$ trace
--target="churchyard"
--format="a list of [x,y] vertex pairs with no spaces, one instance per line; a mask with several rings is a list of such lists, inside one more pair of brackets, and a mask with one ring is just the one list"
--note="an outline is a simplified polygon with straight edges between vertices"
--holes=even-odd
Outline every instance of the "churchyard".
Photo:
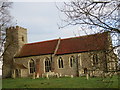
[[85,77],[72,77],[74,78],[69,77],[53,78],[48,78],[50,79],[44,78],[39,78],[35,79],[28,77],[30,78],[17,78],[13,79],[11,78],[3,79],[2,82],[2,88],[118,88],[118,82],[119,84],[118,76],[111,76],[113,77],[109,77],[102,79],[104,78],[98,77],[92,77],[88,79]]

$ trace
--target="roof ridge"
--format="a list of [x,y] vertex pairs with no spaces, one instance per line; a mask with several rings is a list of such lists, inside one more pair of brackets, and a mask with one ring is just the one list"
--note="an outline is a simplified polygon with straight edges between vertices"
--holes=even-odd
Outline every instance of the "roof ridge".
[[51,40],[41,41],[39,42],[27,43],[24,45],[29,45],[42,43],[47,42],[55,41],[59,39],[53,39]]
[[[61,39],[61,40],[65,40],[77,38],[86,37],[97,35],[99,35],[107,32],[102,32],[104,33],[99,33],[86,35],[74,37],[66,38]],[[42,41],[39,42],[27,43],[24,45],[30,45],[42,43],[47,42],[55,41],[56,40],[60,40],[58,39],[54,39],[50,40]]]

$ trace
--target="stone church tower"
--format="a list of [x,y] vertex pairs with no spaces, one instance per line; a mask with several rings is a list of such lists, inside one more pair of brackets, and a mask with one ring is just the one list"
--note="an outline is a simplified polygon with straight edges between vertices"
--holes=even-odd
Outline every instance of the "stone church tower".
[[2,73],[3,78],[11,77],[11,73],[13,73],[11,71],[13,67],[12,68],[14,60],[13,58],[16,54],[21,48],[26,42],[27,44],[27,29],[17,26],[15,27],[11,27],[7,29],[6,30],[6,39],[5,48],[5,52],[3,56],[3,66],[2,70],[3,68]]

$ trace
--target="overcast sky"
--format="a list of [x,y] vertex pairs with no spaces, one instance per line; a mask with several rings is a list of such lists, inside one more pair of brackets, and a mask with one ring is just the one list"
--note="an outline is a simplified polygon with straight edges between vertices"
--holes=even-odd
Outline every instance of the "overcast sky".
[[[63,29],[59,29],[57,24],[61,24],[62,22],[60,18],[60,17],[64,18],[64,16],[56,7],[56,6],[55,2],[14,2],[13,6],[11,10],[11,16],[12,14],[14,16],[14,20],[17,22],[16,25],[23,27],[28,29],[28,42],[35,42],[49,40],[59,38],[59,37],[64,38],[71,37],[75,36],[75,34],[79,35],[78,27],[67,27]],[[62,3],[58,2],[60,3],[57,2],[57,5],[62,6]]]

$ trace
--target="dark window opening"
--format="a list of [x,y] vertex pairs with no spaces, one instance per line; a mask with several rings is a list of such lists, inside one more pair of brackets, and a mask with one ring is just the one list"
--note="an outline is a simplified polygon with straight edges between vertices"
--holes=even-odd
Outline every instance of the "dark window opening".
[[30,60],[29,65],[30,69],[30,73],[34,73],[35,71],[35,64],[33,60]]
[[87,74],[87,68],[84,68],[84,74]]
[[51,71],[51,62],[49,58],[46,58],[45,61],[45,72],[47,72]]
[[16,78],[17,77],[19,77],[19,73],[20,73],[18,69],[15,69]]
[[74,56],[71,56],[70,59],[70,67],[73,67],[74,60],[75,60]]
[[58,62],[59,68],[63,68],[64,67],[63,64],[63,60],[61,56],[58,60]]
[[24,37],[22,35],[22,40],[24,43]]

